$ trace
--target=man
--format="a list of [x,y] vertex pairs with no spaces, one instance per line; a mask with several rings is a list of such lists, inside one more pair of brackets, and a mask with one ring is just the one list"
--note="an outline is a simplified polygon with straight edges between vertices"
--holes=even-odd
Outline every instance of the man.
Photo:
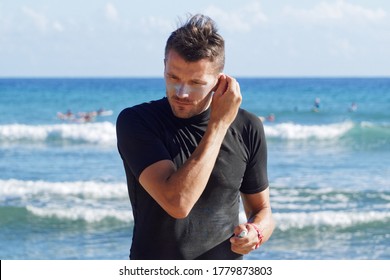
[[[166,83],[166,98],[142,104],[123,110],[117,119],[117,135],[119,152],[123,160],[134,218],[134,228],[130,259],[242,259],[244,254],[249,253],[268,240],[274,228],[269,198],[266,145],[262,123],[256,116],[239,108],[242,99],[238,82],[233,78],[222,73],[224,66],[224,40],[217,32],[214,22],[206,16],[195,15],[170,35],[166,45],[164,78]],[[249,222],[239,224],[240,193]]]

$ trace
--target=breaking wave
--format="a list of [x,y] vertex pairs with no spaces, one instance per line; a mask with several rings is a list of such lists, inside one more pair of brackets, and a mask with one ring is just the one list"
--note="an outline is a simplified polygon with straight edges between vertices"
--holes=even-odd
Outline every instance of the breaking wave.
[[[97,122],[99,123],[76,124],[35,125],[16,124],[0,125],[0,144],[12,144],[19,143],[24,145],[37,143],[66,145],[69,144],[84,144],[114,146],[116,145],[116,137],[115,124],[108,122]],[[285,123],[265,125],[265,131],[266,137],[272,140],[297,141],[316,140],[327,141],[331,140],[348,139],[359,141],[367,141],[371,142],[380,141],[386,145],[390,142],[390,124],[377,124],[369,122],[364,122],[356,123],[348,121],[338,123],[319,125],[307,125],[292,123]]]

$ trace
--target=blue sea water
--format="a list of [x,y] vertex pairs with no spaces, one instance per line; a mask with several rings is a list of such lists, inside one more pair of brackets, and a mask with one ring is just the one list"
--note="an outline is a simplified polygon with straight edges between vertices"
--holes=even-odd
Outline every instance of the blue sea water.
[[[101,79],[97,78],[69,79],[2,79],[0,81],[0,259],[127,259],[132,235],[133,219],[127,192],[123,167],[116,148],[115,125],[116,117],[123,108],[165,96],[163,79]],[[390,259],[390,146],[390,78],[240,78],[240,83],[243,99],[242,107],[260,116],[275,115],[275,121],[263,120],[268,144],[268,165],[272,206],[277,226],[271,239],[258,250],[244,257],[251,259]],[[95,111],[102,108],[107,111],[105,115],[96,117],[90,122],[84,122],[77,113]],[[57,112],[74,112],[74,119],[59,120]],[[321,99],[318,112],[312,111],[315,98]],[[353,102],[358,105],[355,111],[348,110]]]

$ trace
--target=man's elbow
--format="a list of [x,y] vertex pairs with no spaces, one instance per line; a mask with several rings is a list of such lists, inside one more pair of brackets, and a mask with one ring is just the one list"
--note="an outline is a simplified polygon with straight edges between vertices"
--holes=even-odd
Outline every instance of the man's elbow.
[[187,217],[190,213],[192,209],[193,205],[189,205],[189,204],[190,203],[182,201],[180,198],[177,200],[171,201],[168,203],[167,203],[166,207],[163,207],[164,209],[167,213],[169,215],[175,219],[183,219]]
[[172,218],[177,219],[183,219],[187,217],[188,217],[188,216],[190,212],[189,211],[185,211],[178,210],[174,211],[167,212]]

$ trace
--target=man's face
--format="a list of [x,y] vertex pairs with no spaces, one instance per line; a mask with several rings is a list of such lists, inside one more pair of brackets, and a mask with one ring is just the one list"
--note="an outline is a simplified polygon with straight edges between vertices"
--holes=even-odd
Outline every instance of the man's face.
[[214,63],[206,59],[202,59],[195,62],[186,62],[176,51],[171,50],[166,57],[165,62],[165,69],[164,74],[166,85],[166,94],[173,113],[176,117],[183,118],[189,118],[199,114],[206,110],[210,106],[212,95],[212,91],[217,84],[219,75],[215,68]]

